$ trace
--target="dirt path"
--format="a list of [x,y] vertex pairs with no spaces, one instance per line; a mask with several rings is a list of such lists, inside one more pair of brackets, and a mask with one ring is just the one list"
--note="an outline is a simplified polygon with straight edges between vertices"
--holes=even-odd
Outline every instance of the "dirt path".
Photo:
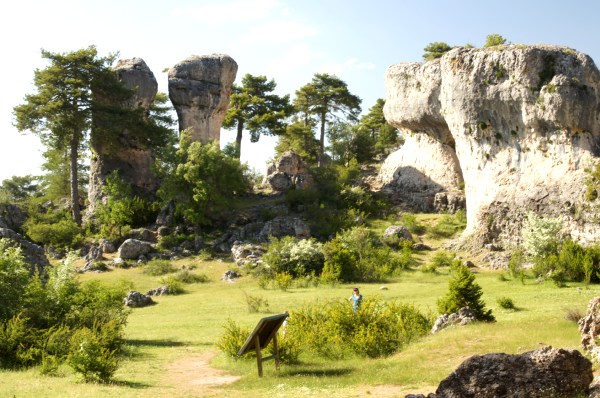
[[213,352],[206,351],[202,353],[178,359],[166,367],[162,385],[170,387],[164,387],[165,393],[168,393],[170,397],[209,397],[218,396],[220,391],[219,387],[225,385],[232,383],[240,379],[240,377],[229,374],[225,371],[211,367],[209,362],[217,355]]
[[[165,386],[161,390],[164,396],[192,398],[223,397],[225,392],[219,387],[238,381],[240,377],[229,374],[225,371],[211,367],[210,362],[217,354],[209,351],[179,359],[167,366],[161,384]],[[381,385],[377,386],[358,386],[351,391],[347,389],[314,395],[315,391],[308,388],[306,392],[302,389],[293,388],[288,390],[284,388],[282,391],[274,391],[275,396],[281,397],[290,396],[327,396],[331,398],[344,397],[344,398],[373,397],[384,398],[401,397],[411,393],[425,393],[435,391],[435,386],[428,389],[410,390],[405,387],[396,385]]]

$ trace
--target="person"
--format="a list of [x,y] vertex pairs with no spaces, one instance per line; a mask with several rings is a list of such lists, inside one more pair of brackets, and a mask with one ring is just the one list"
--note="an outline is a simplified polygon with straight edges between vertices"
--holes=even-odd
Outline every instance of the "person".
[[359,291],[359,289],[355,287],[354,289],[353,287],[353,292],[352,296],[347,300],[352,301],[353,301],[352,306],[353,306],[353,310],[356,314],[356,311],[360,308],[362,301],[362,296]]

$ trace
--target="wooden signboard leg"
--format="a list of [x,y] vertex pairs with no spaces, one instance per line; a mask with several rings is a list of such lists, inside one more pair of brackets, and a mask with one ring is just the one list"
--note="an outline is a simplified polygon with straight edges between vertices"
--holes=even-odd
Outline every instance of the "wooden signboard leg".
[[255,348],[257,360],[258,372],[259,377],[263,377],[262,361],[260,344],[260,340],[258,334],[255,339]]
[[280,366],[279,356],[278,345],[277,333],[276,332],[273,338],[274,352],[274,357],[276,369],[279,370]]

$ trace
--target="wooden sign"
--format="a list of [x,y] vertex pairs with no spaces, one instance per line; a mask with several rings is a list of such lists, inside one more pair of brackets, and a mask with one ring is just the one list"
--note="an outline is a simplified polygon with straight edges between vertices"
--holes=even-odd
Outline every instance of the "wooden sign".
[[[256,352],[258,368],[258,374],[261,378],[263,374],[262,367],[262,362],[272,359],[275,360],[276,369],[279,369],[279,355],[277,341],[277,332],[289,314],[285,313],[260,319],[254,330],[247,339],[238,352],[239,357],[253,350]],[[273,341],[274,347],[274,355],[263,358],[261,355],[261,350],[267,347],[271,341]]]

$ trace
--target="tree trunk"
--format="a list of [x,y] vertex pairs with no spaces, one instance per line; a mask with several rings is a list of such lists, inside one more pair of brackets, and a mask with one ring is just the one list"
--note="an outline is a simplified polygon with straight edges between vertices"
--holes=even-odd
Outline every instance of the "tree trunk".
[[71,194],[71,198],[72,216],[77,225],[81,227],[82,221],[81,212],[79,204],[78,179],[78,154],[79,146],[80,142],[78,134],[74,134],[71,140],[70,147],[70,174]]
[[325,130],[326,118],[326,114],[323,113],[321,116],[320,138],[319,148],[318,161],[318,167],[322,167],[323,166],[324,158],[324,146]]
[[244,126],[243,121],[239,120],[237,126],[236,147],[236,155],[237,159],[240,159],[241,155],[241,148],[242,140],[243,128]]

